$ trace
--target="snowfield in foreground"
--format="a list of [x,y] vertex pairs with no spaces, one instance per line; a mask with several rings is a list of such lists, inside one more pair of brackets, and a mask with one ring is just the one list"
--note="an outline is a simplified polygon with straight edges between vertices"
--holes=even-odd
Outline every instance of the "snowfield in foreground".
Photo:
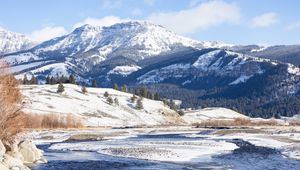
[[[64,84],[66,90],[61,94],[57,93],[57,85],[33,85],[27,86],[25,85],[21,87],[25,100],[25,105],[23,110],[27,113],[40,114],[49,114],[53,113],[62,114],[73,114],[82,118],[84,125],[91,126],[112,126],[116,127],[129,126],[158,125],[183,124],[183,121],[178,114],[163,104],[163,102],[151,100],[145,98],[142,100],[144,109],[140,110],[135,109],[136,103],[131,101],[132,94],[122,92],[107,88],[87,88],[88,93],[82,94],[80,86],[68,84]],[[119,105],[115,104],[109,104],[104,96],[105,91],[107,91],[113,99],[117,98],[119,102]]]

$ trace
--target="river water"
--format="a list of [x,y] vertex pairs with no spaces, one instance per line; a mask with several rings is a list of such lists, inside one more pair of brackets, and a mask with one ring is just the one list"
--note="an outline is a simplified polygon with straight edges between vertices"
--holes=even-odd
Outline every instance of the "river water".
[[[283,156],[279,150],[265,147],[256,146],[240,139],[208,139],[201,137],[193,137],[193,134],[180,133],[164,134],[140,135],[128,138],[109,141],[89,141],[67,142],[55,143],[37,146],[45,152],[45,157],[49,162],[46,164],[41,164],[32,168],[36,170],[96,170],[101,169],[108,170],[121,169],[128,170],[163,169],[168,169],[172,170],[177,169],[187,170],[198,169],[276,169],[300,169],[300,161],[289,159]],[[172,161],[172,158],[164,160],[148,159],[144,157],[150,155],[155,151],[161,151],[161,149],[154,148],[150,150],[141,150],[141,148],[147,148],[150,144],[162,148],[171,148],[176,150],[181,149],[187,153],[179,152],[187,155],[194,153],[192,144],[198,146],[200,141],[211,141],[215,144],[215,142],[224,142],[238,146],[231,151],[208,155],[201,155],[188,161],[181,161],[176,160]],[[214,146],[206,142],[205,145],[209,144],[207,150],[201,148],[200,152],[206,152],[210,153],[209,149],[214,149]],[[50,149],[52,146],[60,147],[64,149]],[[164,151],[156,155],[163,157]],[[202,148],[204,143],[200,143]],[[182,149],[186,146],[186,150]],[[97,148],[96,150],[92,148]],[[179,155],[179,160],[181,155]]]

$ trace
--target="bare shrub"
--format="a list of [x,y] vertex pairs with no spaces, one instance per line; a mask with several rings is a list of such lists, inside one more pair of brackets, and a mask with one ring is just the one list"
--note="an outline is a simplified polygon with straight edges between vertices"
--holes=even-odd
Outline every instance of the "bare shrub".
[[64,115],[58,114],[26,114],[26,128],[78,128],[83,127],[81,120],[77,117],[71,114]]
[[232,126],[234,121],[232,120],[225,120],[215,119],[213,120],[208,120],[202,121],[198,123],[194,124],[195,126],[200,127],[221,127],[228,126]]
[[277,119],[272,118],[270,119],[265,120],[253,121],[252,120],[251,125],[256,126],[276,126],[280,124],[275,120]]
[[251,125],[251,120],[247,118],[235,118],[233,123],[235,124],[233,125],[240,126],[244,126]]
[[13,75],[9,74],[7,70],[9,68],[5,65],[0,63],[0,139],[5,142],[9,142],[7,143],[13,142],[13,140],[16,134],[22,131],[24,124],[24,116],[22,112],[21,111],[22,106],[21,102],[22,98],[19,88],[19,84],[17,80],[15,79]]
[[274,126],[278,125],[278,122],[274,119],[261,120],[253,121],[249,120],[251,119],[243,118],[236,118],[232,120],[230,120],[218,119],[201,121],[201,122],[194,124],[194,126],[199,127],[220,127],[237,126]]
[[290,126],[300,126],[300,120],[298,119],[291,119],[293,120],[289,120],[288,122]]

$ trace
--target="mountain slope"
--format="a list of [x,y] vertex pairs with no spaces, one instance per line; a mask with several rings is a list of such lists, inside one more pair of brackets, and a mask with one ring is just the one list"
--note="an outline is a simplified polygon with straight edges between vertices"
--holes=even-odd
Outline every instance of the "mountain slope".
[[12,32],[4,29],[0,27],[0,55],[4,55],[3,54],[15,52],[28,49],[34,46],[35,43],[27,37],[24,35],[17,33]]
[[[111,89],[99,88],[87,88],[87,93],[85,94],[81,93],[81,87],[79,86],[69,84],[65,84],[65,92],[61,94],[56,93],[57,85],[40,85],[22,86],[21,89],[25,102],[23,111],[27,113],[42,114],[52,114],[50,113],[66,114],[71,113],[80,117],[83,119],[85,125],[92,126],[112,126],[116,127],[125,126],[158,125],[177,124],[183,123],[183,122],[177,113],[165,106],[161,101],[157,101],[146,99],[142,100],[144,108],[141,110],[135,109],[136,102],[131,102],[132,94],[122,92]],[[115,104],[110,105],[106,100],[103,94],[107,91],[113,99],[117,97],[119,104]]]
[[228,49],[230,49],[237,52],[254,56],[276,60],[293,64],[299,66],[300,66],[300,45],[285,45],[267,46],[247,45],[249,46],[233,46]]
[[[163,97],[179,99],[183,101],[183,107],[213,106],[228,107],[251,116],[258,117],[270,117],[274,114],[279,114],[285,116],[291,116],[299,113],[300,107],[296,106],[299,102],[300,78],[299,68],[293,65],[265,59],[250,56],[225,50],[215,49],[203,49],[187,55],[181,54],[171,60],[168,58],[152,65],[147,66],[130,75],[120,84],[128,82],[134,86],[147,86],[153,91],[159,92]],[[292,100],[294,102],[287,103],[285,102]],[[285,103],[286,107],[282,107]]]

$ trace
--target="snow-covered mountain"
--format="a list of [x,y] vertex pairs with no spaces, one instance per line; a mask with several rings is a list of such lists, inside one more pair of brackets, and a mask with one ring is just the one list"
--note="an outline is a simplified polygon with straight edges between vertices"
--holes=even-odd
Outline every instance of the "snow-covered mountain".
[[300,45],[285,45],[265,46],[251,45],[248,45],[244,46],[239,46],[225,47],[227,48],[240,53],[251,55],[263,58],[267,58],[284,62],[290,63],[295,65],[300,66]]
[[[267,51],[276,51],[277,47],[247,46],[236,46],[219,42],[198,41],[177,35],[161,26],[142,21],[136,21],[116,24],[108,27],[97,27],[85,25],[76,29],[71,33],[42,43],[28,50],[4,55],[0,57],[11,65],[11,71],[16,74],[17,78],[23,78],[23,74],[35,74],[39,80],[44,80],[48,75],[52,76],[73,74],[80,83],[90,84],[91,80],[96,80],[99,86],[111,87],[112,83],[127,84],[132,87],[139,86],[150,86],[156,91],[167,94],[163,97],[171,98],[180,97],[185,107],[197,107],[201,105],[207,105],[237,108],[241,112],[245,112],[252,116],[264,116],[269,117],[276,113],[286,116],[292,116],[300,111],[300,107],[291,107],[300,104],[300,96],[298,101],[298,97],[300,93],[300,68],[291,64],[287,64],[273,60],[253,57],[252,54],[262,54]],[[281,106],[291,100],[296,102],[289,102],[290,106],[282,110]],[[297,97],[296,101],[290,97]],[[279,50],[283,52],[285,48]],[[172,84],[172,90],[169,89]]]
[[[216,106],[236,108],[241,112],[247,113],[252,116],[264,116],[269,117],[274,114],[289,115],[297,114],[298,107],[288,107],[286,101],[298,102],[298,99],[291,99],[298,96],[300,92],[300,68],[291,64],[284,63],[272,60],[255,57],[248,55],[220,49],[203,49],[188,53],[173,54],[171,58],[168,56],[164,58],[160,56],[159,62],[149,62],[149,65],[131,74],[118,84],[128,83],[133,85],[146,86],[155,91],[165,95],[163,97],[179,99],[183,101],[183,106],[186,107],[208,106]],[[284,103],[287,106],[281,110]]]
[[17,33],[9,31],[0,27],[0,55],[6,54],[7,53],[11,53],[23,50],[26,50],[34,46],[35,44],[34,42],[24,35]]
[[5,55],[4,58],[10,65],[18,68],[12,68],[12,72],[20,73],[29,72],[33,74],[38,74],[42,71],[48,74],[55,74],[52,69],[58,65],[60,66],[60,73],[72,73],[77,72],[74,74],[82,75],[99,67],[103,61],[118,57],[122,57],[127,60],[132,61],[127,65],[123,65],[121,61],[116,67],[120,65],[127,67],[139,67],[134,63],[144,59],[159,55],[172,53],[190,48],[195,48],[197,49],[215,47],[220,47],[231,46],[220,42],[197,41],[184,37],[180,36],[168,30],[161,26],[142,21],[135,21],[116,24],[109,27],[97,27],[89,25],[85,25],[76,29],[71,33],[42,43],[29,50],[18,52],[13,54]]

